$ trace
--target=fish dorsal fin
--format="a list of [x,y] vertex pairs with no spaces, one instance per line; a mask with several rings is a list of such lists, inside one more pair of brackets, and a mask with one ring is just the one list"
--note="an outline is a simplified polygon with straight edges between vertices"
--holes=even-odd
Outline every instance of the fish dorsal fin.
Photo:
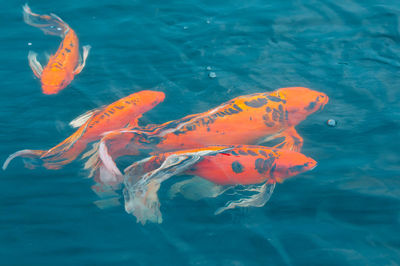
[[79,116],[70,122],[69,125],[74,128],[80,127],[81,126],[87,122],[92,116],[102,110],[104,106],[98,108],[88,111],[85,113]]

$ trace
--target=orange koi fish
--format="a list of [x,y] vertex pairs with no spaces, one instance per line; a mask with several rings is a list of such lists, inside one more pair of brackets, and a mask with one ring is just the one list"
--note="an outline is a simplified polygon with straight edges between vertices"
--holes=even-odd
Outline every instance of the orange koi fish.
[[238,97],[204,113],[190,115],[178,120],[168,122],[159,126],[154,126],[141,130],[122,130],[109,133],[100,141],[99,150],[91,157],[84,167],[104,172],[104,176],[109,175],[113,181],[116,176],[123,177],[115,163],[113,158],[124,155],[139,155],[141,150],[160,151],[168,151],[201,147],[209,145],[250,144],[258,144],[278,138],[284,138],[282,142],[273,147],[296,151],[300,151],[303,141],[294,128],[309,115],[322,108],[328,101],[328,96],[321,92],[301,87],[292,87],[288,88],[282,88],[270,93],[259,93]]
[[[133,127],[137,126],[139,118],[146,112],[164,100],[165,96],[163,92],[144,90],[130,95],[119,100],[111,104],[88,112],[78,117],[69,124],[73,127],[79,127],[79,129],[69,137],[59,144],[49,150],[24,150],[18,151],[8,157],[3,166],[4,171],[12,159],[19,156],[35,159],[40,159],[46,169],[58,169],[72,161],[84,151],[89,143],[101,139],[102,134],[107,131],[119,129],[125,127]],[[27,166],[33,167],[33,165],[28,164]]]
[[[253,206],[260,207],[264,205],[270,197],[277,182],[281,183],[288,178],[312,169],[317,165],[314,160],[298,152],[278,149],[273,149],[261,146],[240,145],[232,146],[213,146],[204,148],[163,153],[155,155],[133,164],[125,170],[124,187],[125,207],[126,211],[133,214],[142,225],[148,221],[161,223],[162,219],[157,192],[162,182],[177,174],[196,176],[209,181],[205,189],[204,183],[200,183],[195,179],[189,180],[194,188],[196,194],[203,193],[203,197],[215,197],[223,193],[229,188],[239,185],[246,186],[245,192],[256,192],[251,196],[246,198],[239,190],[234,191],[239,195],[238,199],[230,202],[224,207],[217,210],[216,215],[231,208]],[[173,195],[181,191],[184,185],[187,185],[187,180],[172,185]]]
[[46,15],[34,14],[26,3],[23,7],[23,15],[25,23],[41,29],[46,34],[59,36],[63,39],[56,53],[50,57],[49,61],[44,69],[37,59],[37,53],[30,51],[28,56],[29,64],[35,75],[37,77],[41,80],[43,94],[55,94],[69,85],[74,78],[74,76],[80,73],[83,69],[91,47],[89,45],[83,46],[83,59],[80,58],[79,53],[79,42],[76,33],[60,18],[54,14]]

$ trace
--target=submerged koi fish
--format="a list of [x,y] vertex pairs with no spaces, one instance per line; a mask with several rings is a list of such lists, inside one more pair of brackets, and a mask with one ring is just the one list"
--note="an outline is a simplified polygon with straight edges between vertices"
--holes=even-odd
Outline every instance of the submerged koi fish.
[[283,138],[282,142],[273,147],[296,151],[300,151],[303,141],[294,128],[309,115],[322,108],[328,101],[328,96],[321,92],[301,87],[293,87],[289,88],[282,88],[270,93],[258,93],[235,98],[207,112],[187,116],[181,119],[168,122],[159,126],[154,126],[141,130],[121,130],[109,133],[101,139],[98,151],[94,153],[84,166],[103,176],[102,181],[107,183],[107,175],[114,181],[118,175],[121,179],[122,175],[115,163],[114,158],[124,155],[137,155],[143,151],[166,151],[195,148],[210,145],[249,144],[258,144],[278,138]]
[[[111,104],[88,112],[78,117],[69,124],[73,127],[79,127],[79,129],[69,137],[59,144],[49,150],[24,150],[18,151],[8,157],[3,166],[4,171],[10,162],[16,157],[20,156],[33,159],[36,158],[43,162],[43,166],[48,169],[58,169],[74,160],[84,151],[89,143],[101,139],[102,134],[107,131],[114,130],[125,127],[133,127],[137,126],[139,118],[146,112],[164,100],[165,96],[163,92],[144,90],[130,95],[119,100]],[[31,167],[35,166],[27,164]]]
[[[205,183],[194,179],[189,180],[194,188],[193,193],[203,193],[203,197],[216,197],[234,186],[241,185],[247,187],[241,195],[240,190],[234,190],[239,199],[231,201],[224,207],[217,210],[216,215],[231,208],[253,206],[260,207],[266,204],[272,193],[276,182],[280,183],[288,178],[312,169],[317,165],[314,160],[298,152],[278,149],[273,149],[261,146],[243,145],[236,145],[232,146],[214,146],[197,149],[163,153],[155,155],[133,164],[125,169],[124,187],[125,211],[133,214],[142,225],[148,221],[162,223],[162,217],[157,192],[162,182],[177,174],[182,174],[196,176],[211,182],[204,188]],[[181,192],[183,187],[187,184],[187,180],[172,185],[173,193]],[[256,192],[251,196],[245,196],[248,192]]]
[[55,94],[69,85],[74,78],[74,76],[80,73],[84,67],[88,55],[91,47],[89,45],[83,46],[83,59],[80,58],[79,53],[79,42],[76,33],[60,18],[54,14],[46,15],[34,14],[26,3],[23,7],[23,15],[25,23],[41,29],[46,34],[59,36],[63,39],[56,53],[50,57],[49,61],[44,69],[37,59],[37,53],[30,51],[28,56],[29,64],[35,75],[41,80],[43,94]]

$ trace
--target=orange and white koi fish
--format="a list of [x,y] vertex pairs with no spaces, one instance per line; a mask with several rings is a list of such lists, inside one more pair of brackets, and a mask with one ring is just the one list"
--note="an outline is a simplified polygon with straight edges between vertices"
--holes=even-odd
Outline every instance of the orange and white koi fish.
[[32,26],[40,28],[45,34],[60,36],[63,39],[56,53],[52,55],[44,69],[37,59],[37,53],[30,51],[28,56],[29,64],[35,75],[37,77],[41,80],[43,94],[56,94],[70,84],[74,77],[82,71],[84,67],[91,47],[89,45],[83,46],[83,59],[80,58],[79,51],[79,41],[75,32],[60,18],[54,14],[46,15],[34,14],[26,3],[23,7],[23,16],[26,23]]
[[301,87],[291,87],[289,88],[282,88],[270,93],[259,93],[238,97],[215,108],[206,112],[187,116],[181,119],[168,122],[159,126],[153,126],[146,129],[122,130],[109,133],[100,141],[98,152],[93,154],[86,164],[86,168],[94,169],[105,177],[109,175],[113,181],[116,176],[122,176],[113,159],[123,155],[140,155],[140,150],[161,151],[168,151],[201,147],[209,145],[250,144],[258,144],[278,138],[283,138],[282,142],[274,147],[296,151],[300,151],[303,141],[300,135],[296,132],[295,127],[309,115],[322,108],[328,101],[328,96],[321,92]]
[[[157,192],[162,182],[175,175],[182,174],[196,176],[209,181],[208,185],[195,179],[189,179],[195,195],[201,193],[205,197],[216,197],[234,186],[241,185],[245,187],[243,195],[239,190],[235,190],[235,194],[239,195],[238,199],[230,202],[225,206],[217,210],[216,214],[235,207],[262,206],[268,201],[277,182],[281,183],[288,178],[313,169],[317,165],[314,160],[298,152],[279,149],[273,149],[261,146],[243,145],[234,145],[232,146],[214,146],[189,150],[183,150],[158,154],[135,163],[125,169],[124,187],[125,207],[126,211],[136,216],[137,220],[143,224],[147,221],[162,223],[162,217]],[[188,184],[186,180],[175,184],[171,187],[172,195],[182,191],[182,188]],[[244,197],[249,192],[256,192],[250,196]]]
[[[144,90],[130,95],[119,100],[111,104],[88,112],[78,117],[69,124],[73,127],[79,127],[79,129],[69,137],[59,144],[49,150],[24,150],[18,151],[8,157],[3,166],[4,171],[12,159],[19,156],[40,160],[45,168],[50,169],[58,169],[74,160],[84,151],[89,143],[101,139],[103,133],[112,130],[119,129],[125,127],[136,127],[138,124],[138,119],[146,112],[164,100],[165,96],[163,92]],[[28,164],[29,167],[35,167],[31,164]]]

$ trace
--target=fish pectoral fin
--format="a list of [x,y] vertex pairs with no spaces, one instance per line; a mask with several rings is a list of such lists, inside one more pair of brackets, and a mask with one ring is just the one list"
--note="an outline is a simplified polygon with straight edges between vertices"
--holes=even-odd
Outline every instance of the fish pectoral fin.
[[103,110],[104,106],[88,111],[85,113],[81,115],[80,115],[71,121],[69,124],[71,127],[76,128],[81,126],[87,122],[91,117],[102,110]]
[[282,142],[274,146],[273,148],[277,148],[286,150],[290,150],[298,152],[300,152],[303,144],[303,139],[297,132],[294,127],[292,127],[280,133],[279,137],[283,137],[284,139]]
[[[223,212],[229,209],[233,209],[237,207],[262,207],[267,203],[271,196],[273,192],[275,187],[275,183],[271,183],[265,182],[267,183],[246,186],[245,188],[241,190],[235,189],[234,194],[240,199],[230,201],[223,207],[220,208],[215,211],[215,215],[221,214]],[[255,194],[249,196],[248,193],[252,193],[255,192]]]
[[29,65],[31,68],[36,77],[41,78],[42,72],[43,72],[43,68],[39,61],[37,59],[37,53],[33,52],[34,51],[29,51],[28,56]]
[[181,181],[173,184],[169,190],[168,195],[170,199],[174,198],[178,194],[180,194],[187,199],[196,201],[205,198],[213,198],[217,197],[222,194],[232,186],[225,186],[219,185],[197,176],[192,178]]
[[137,117],[136,117],[130,121],[127,125],[124,126],[124,128],[132,129],[138,127],[138,120],[140,117],[141,116]]
[[180,173],[192,165],[194,162],[191,157],[183,155],[171,155],[164,161],[160,167],[144,174],[140,170],[140,165],[148,160],[145,159],[126,170],[126,175],[124,179],[124,183],[125,187],[123,191],[125,202],[125,208],[126,212],[132,214],[136,217],[137,221],[143,224],[147,222],[162,223],[162,215],[160,209],[160,204],[157,193],[161,185],[161,183],[174,175]]
[[80,73],[83,69],[85,66],[86,60],[90,51],[91,47],[90,45],[86,45],[82,47],[83,49],[83,53],[82,58],[84,59],[80,59],[80,63],[76,69],[74,71],[74,75],[76,75]]

